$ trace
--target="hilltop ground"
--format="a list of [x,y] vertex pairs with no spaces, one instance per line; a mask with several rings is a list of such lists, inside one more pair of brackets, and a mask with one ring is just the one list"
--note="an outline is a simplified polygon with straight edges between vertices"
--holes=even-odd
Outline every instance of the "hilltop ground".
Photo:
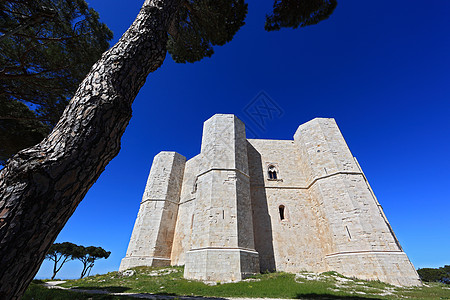
[[183,279],[183,267],[152,268],[141,267],[123,272],[112,272],[102,275],[98,275],[78,280],[69,280],[58,285],[59,289],[49,289],[43,286],[43,282],[35,281],[29,288],[23,299],[134,299],[138,298],[165,299],[198,299],[204,297],[235,298],[265,298],[288,299],[411,299],[450,299],[450,286],[437,283],[426,284],[422,287],[397,287],[377,281],[365,281],[346,277],[334,272],[329,272],[318,274],[303,272],[296,274],[278,272],[257,275],[237,283],[216,283],[208,285],[204,283]]

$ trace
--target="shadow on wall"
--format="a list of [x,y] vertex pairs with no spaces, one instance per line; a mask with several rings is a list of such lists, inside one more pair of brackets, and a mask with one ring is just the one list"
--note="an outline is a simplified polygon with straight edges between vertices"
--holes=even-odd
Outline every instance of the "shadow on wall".
[[249,166],[249,170],[251,189],[251,199],[253,215],[252,214],[255,244],[255,250],[259,253],[260,267],[260,272],[272,272],[276,271],[274,255],[271,219],[268,209],[267,198],[264,187],[264,171],[262,167],[262,163],[261,156],[257,150],[249,143],[247,143],[248,147]]

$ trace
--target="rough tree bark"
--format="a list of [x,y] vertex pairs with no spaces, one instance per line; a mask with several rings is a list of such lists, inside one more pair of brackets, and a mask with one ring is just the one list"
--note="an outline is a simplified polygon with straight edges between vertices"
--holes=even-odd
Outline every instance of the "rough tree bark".
[[166,53],[167,32],[173,17],[179,5],[179,0],[146,0],[135,21],[115,46],[103,54],[102,58],[96,63],[80,86],[52,133],[39,144],[20,152],[10,160],[0,174],[0,299],[19,299],[37,272],[48,250],[65,224],[87,192],[97,179],[111,159],[118,154],[120,147],[120,139],[131,117],[131,105],[139,90],[143,85],[148,74],[160,67],[164,60]]

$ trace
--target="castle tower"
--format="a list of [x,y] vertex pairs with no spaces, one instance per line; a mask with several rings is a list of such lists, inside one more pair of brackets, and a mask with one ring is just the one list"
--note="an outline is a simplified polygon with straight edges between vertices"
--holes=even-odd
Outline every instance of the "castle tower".
[[121,271],[138,266],[165,266],[170,265],[170,258],[175,227],[177,218],[178,206],[186,159],[184,156],[174,152],[161,152],[155,156],[151,169],[136,221],[133,230],[126,255],[122,260],[119,270]]
[[298,127],[293,140],[246,139],[244,124],[233,115],[216,114],[204,123],[201,153],[188,160],[175,152],[161,152],[154,159],[141,205],[126,255],[120,266],[120,270],[141,266],[185,265],[185,278],[207,281],[238,281],[251,274],[266,270],[297,272],[304,270],[315,272],[334,271],[361,279],[378,280],[397,285],[413,286],[421,284],[418,274],[399,244],[386,217],[358,163],[350,151],[334,119],[317,118]]
[[192,242],[190,250],[186,253],[185,278],[209,281],[239,281],[248,275],[260,272],[258,254],[254,249],[254,243],[247,154],[247,143],[244,124],[233,115],[216,114],[204,123],[201,153],[200,171],[197,177],[195,210],[193,215]]
[[312,201],[320,210],[323,217],[327,222],[327,236],[328,244],[326,248],[325,260],[329,270],[333,270],[347,276],[353,276],[363,279],[375,279],[400,285],[419,285],[420,281],[414,268],[400,246],[388,222],[363,173],[348,147],[334,120],[334,119],[317,118],[300,126],[295,134],[294,139],[299,148],[303,170],[310,185],[309,190]]

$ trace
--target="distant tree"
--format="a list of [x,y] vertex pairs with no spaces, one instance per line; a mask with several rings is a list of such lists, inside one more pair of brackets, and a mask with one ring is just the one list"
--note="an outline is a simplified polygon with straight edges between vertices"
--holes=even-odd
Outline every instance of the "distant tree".
[[[21,151],[10,159],[0,173],[0,283],[0,299],[19,299],[37,271],[47,251],[80,202],[111,160],[119,153],[121,137],[131,117],[131,106],[140,89],[144,84],[149,73],[158,69],[164,61],[168,51],[177,62],[191,62],[212,55],[213,47],[231,40],[244,21],[247,8],[244,0],[145,0],[136,20],[113,47],[103,54],[80,85],[52,132],[37,145]],[[329,15],[329,10],[305,11],[301,15],[322,19]],[[283,1],[274,3],[288,3]]]
[[[74,259],[73,255],[77,245],[69,242],[62,243],[56,243],[51,246],[50,249],[46,255],[45,258],[50,260],[54,262],[53,269],[53,274],[51,279],[54,279],[56,275],[67,261]],[[60,263],[59,265],[58,267],[58,263]]]
[[441,267],[442,270],[447,273],[450,274],[450,265],[446,265],[443,267]]
[[439,270],[442,271],[442,275],[440,279],[439,278],[439,282],[446,284],[450,284],[450,265],[445,265],[444,267],[440,267]]
[[0,162],[2,164],[11,156],[20,150],[38,143],[45,137],[56,124],[68,102],[72,97],[76,89],[91,67],[108,47],[113,34],[105,24],[101,23],[97,12],[89,8],[84,0],[1,0],[0,5]]
[[450,284],[450,265],[445,265],[444,267],[436,268],[419,268],[417,271],[421,279],[422,280],[428,282],[439,282],[443,283]]
[[100,247],[91,246],[87,247],[81,246],[77,246],[74,252],[73,258],[80,260],[83,264],[83,268],[81,274],[80,279],[89,274],[93,267],[96,260],[103,258],[107,259],[110,256],[111,252],[107,251]]

